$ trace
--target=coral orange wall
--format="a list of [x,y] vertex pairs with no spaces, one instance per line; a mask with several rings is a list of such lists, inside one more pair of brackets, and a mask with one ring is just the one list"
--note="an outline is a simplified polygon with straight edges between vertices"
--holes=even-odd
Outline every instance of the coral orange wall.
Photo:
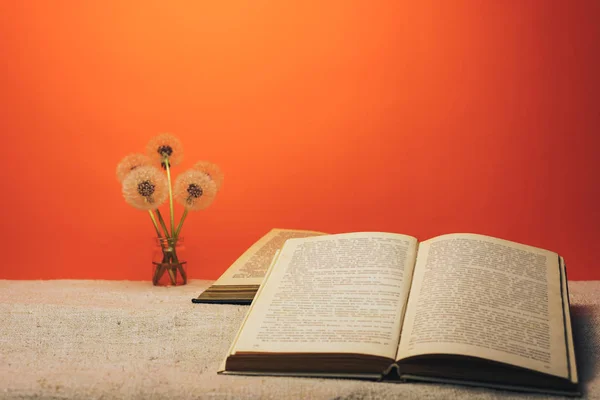
[[0,6],[0,112],[2,205],[0,215],[3,250],[0,279],[79,278],[149,280],[152,227],[147,215],[124,204],[115,175],[115,165],[127,153],[142,150],[149,138],[160,132],[175,132],[186,148],[185,169],[201,158],[218,163],[226,173],[225,185],[211,209],[190,216],[185,227],[191,278],[216,278],[250,244],[272,227],[304,228],[332,232],[378,230],[412,234],[422,239],[449,232],[478,232],[552,249],[567,257],[570,279],[600,279],[600,264],[595,253],[600,239],[599,186],[600,1],[479,1],[259,1],[46,1],[3,1]]

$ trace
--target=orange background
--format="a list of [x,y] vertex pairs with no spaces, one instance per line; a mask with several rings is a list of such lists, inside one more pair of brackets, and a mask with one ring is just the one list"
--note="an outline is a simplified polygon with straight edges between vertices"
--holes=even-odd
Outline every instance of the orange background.
[[411,234],[422,239],[449,232],[478,232],[558,251],[567,258],[570,279],[600,279],[600,266],[596,255],[600,236],[599,185],[600,1],[500,1],[259,1],[3,1],[0,6],[0,107],[3,256],[0,279],[80,278],[150,280],[150,247],[153,231],[148,215],[125,204],[115,174],[116,164],[129,152],[141,151],[153,135],[171,131],[183,141],[186,156],[180,172],[202,158],[219,164],[225,173],[225,185],[210,209],[190,215],[184,227],[191,278],[217,278],[246,248],[272,227],[307,229],[335,232],[376,230]]

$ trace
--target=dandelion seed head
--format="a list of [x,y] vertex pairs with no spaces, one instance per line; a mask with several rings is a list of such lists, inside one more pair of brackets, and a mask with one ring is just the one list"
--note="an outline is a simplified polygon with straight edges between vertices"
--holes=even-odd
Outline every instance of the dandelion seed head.
[[162,165],[164,169],[164,158],[168,158],[170,166],[178,165],[183,160],[183,148],[181,142],[173,134],[165,133],[154,137],[149,142],[146,148],[147,155],[158,164]]
[[130,172],[124,180],[122,190],[126,202],[136,208],[143,210],[152,210],[158,208],[161,204],[165,202],[168,196],[168,182],[166,177],[162,171],[154,166],[139,166]]
[[147,180],[146,180],[139,183],[138,182],[137,190],[140,195],[146,197],[152,196],[155,190],[155,185],[149,181]]
[[187,191],[191,197],[196,198],[200,198],[198,197],[202,196],[203,192],[202,188],[194,183],[192,183],[188,185]]
[[116,172],[118,181],[122,183],[129,173],[139,167],[144,166],[151,165],[152,163],[151,159],[147,155],[136,153],[125,156],[117,166]]
[[162,145],[164,146],[160,146],[157,151],[161,156],[165,157],[169,157],[172,155],[173,151],[172,147],[167,145]]
[[197,170],[192,169],[182,173],[177,177],[174,188],[174,195],[175,199],[189,210],[194,211],[204,209],[208,207],[214,201],[217,191],[216,183],[205,173]]
[[224,178],[224,175],[219,166],[211,162],[207,161],[199,161],[194,165],[193,169],[203,172],[209,176],[215,183],[217,187],[217,190],[220,190],[222,186]]

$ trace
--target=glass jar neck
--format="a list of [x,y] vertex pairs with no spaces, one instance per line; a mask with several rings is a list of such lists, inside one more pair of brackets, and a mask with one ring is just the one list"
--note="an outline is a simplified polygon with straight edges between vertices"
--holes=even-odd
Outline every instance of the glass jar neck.
[[171,245],[169,246],[176,245],[181,245],[185,242],[183,237],[172,238],[174,237],[170,237],[168,238],[155,238],[155,243],[162,246],[167,245]]

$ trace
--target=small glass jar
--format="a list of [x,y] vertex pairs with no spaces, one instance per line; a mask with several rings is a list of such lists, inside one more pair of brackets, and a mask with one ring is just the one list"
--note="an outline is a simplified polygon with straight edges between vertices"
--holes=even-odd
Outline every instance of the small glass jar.
[[183,236],[178,238],[156,238],[153,251],[152,262],[153,267],[152,270],[153,276],[152,281],[154,286],[174,286],[185,285],[187,282],[187,276],[185,256],[185,249]]

